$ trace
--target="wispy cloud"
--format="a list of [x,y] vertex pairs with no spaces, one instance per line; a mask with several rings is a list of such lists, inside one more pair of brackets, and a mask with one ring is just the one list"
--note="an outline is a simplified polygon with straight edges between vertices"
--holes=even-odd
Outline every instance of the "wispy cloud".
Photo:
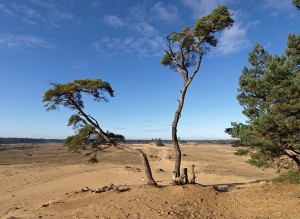
[[103,21],[109,25],[115,28],[119,28],[124,26],[126,25],[126,21],[125,23],[121,18],[116,15],[106,15],[108,16],[104,16]]
[[0,3],[0,13],[3,13],[7,15],[13,15],[14,14],[12,10],[8,8],[4,5]]
[[128,16],[124,18],[120,18],[119,16],[115,15],[109,15],[104,17],[103,21],[113,28],[118,28],[123,30],[124,35],[121,37],[103,37],[96,41],[93,45],[96,51],[103,55],[108,56],[124,54],[123,55],[133,54],[139,57],[149,57],[161,55],[163,52],[164,46],[164,39],[157,29],[150,23],[146,13],[145,9],[136,7],[132,8]]
[[4,34],[3,34],[0,34],[0,48],[15,50],[34,49],[50,49],[54,47],[54,45],[48,41],[44,40],[44,39],[33,36],[27,35]]
[[184,5],[194,12],[192,14],[192,16],[195,20],[196,19],[209,13],[217,7],[228,3],[233,0],[182,0],[183,5]]
[[158,20],[162,21],[171,22],[175,21],[179,19],[178,13],[178,9],[176,6],[172,5],[166,5],[166,7],[163,3],[159,2],[152,7],[151,11],[152,17],[153,17]]
[[62,23],[67,20],[73,20],[74,16],[71,12],[62,8],[61,5],[55,5],[53,1],[49,1],[31,0],[30,3],[26,4],[22,2],[21,3],[17,2],[18,3],[2,4],[0,2],[0,12],[7,14],[5,15],[13,16],[28,24],[38,26],[46,25],[47,27],[51,27],[60,28]]
[[237,23],[235,24],[234,24],[232,28],[224,30],[221,35],[219,41],[218,45],[214,51],[213,50],[213,55],[217,56],[230,55],[235,54],[246,48],[250,45],[250,42],[247,36],[247,30]]
[[157,37],[159,36],[154,37],[148,36],[150,37],[143,36],[145,37],[132,37],[128,36],[130,37],[117,38],[117,37],[113,38],[105,37],[94,43],[94,48],[99,52],[104,55],[108,56],[119,55],[120,55],[121,52],[123,55],[134,54],[138,56],[139,57],[144,57],[157,56],[162,54],[164,41],[162,37]]

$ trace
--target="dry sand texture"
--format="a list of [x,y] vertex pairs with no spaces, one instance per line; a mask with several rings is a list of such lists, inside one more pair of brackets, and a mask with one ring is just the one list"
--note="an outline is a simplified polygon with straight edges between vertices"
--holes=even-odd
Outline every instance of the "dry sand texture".
[[[182,146],[183,156],[182,167],[189,167],[194,163],[197,175],[196,182],[200,184],[195,186],[188,185],[183,187],[177,186],[169,186],[174,163],[172,146],[159,147],[152,145],[132,145],[144,150],[149,157],[155,179],[160,182],[161,188],[152,188],[144,185],[142,180],[143,172],[139,157],[121,151],[111,150],[100,152],[99,157],[100,163],[93,165],[86,164],[87,156],[67,153],[59,144],[53,145],[43,145],[27,150],[12,150],[0,151],[0,182],[1,186],[0,207],[0,218],[300,218],[300,186],[290,185],[257,183],[256,181],[270,179],[276,175],[273,171],[262,171],[245,163],[246,157],[238,157],[233,154],[235,149],[227,145],[200,145],[186,144]],[[92,189],[96,189],[110,184],[119,185],[127,185],[131,190],[120,193],[114,189],[103,193],[75,192],[87,187]]]

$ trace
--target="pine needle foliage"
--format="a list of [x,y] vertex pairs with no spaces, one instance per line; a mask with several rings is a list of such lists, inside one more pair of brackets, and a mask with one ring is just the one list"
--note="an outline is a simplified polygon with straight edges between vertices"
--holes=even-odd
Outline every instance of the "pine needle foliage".
[[[295,166],[300,170],[300,35],[289,34],[285,53],[278,55],[270,55],[261,45],[257,44],[254,46],[253,51],[249,53],[249,58],[250,68],[244,66],[239,82],[240,87],[237,98],[244,109],[242,113],[248,117],[248,121],[246,124],[236,123],[232,123],[232,127],[224,130],[233,137],[238,139],[234,146],[249,150],[251,158],[249,163],[259,167],[269,167],[288,166],[281,164],[284,162],[293,161]],[[289,168],[293,168],[289,164]]]

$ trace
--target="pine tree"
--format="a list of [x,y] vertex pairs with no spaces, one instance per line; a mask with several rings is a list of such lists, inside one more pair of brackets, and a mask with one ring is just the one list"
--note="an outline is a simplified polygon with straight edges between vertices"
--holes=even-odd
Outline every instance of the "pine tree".
[[[114,91],[108,82],[105,82],[100,79],[82,79],[64,84],[52,83],[53,87],[45,92],[43,98],[43,102],[46,102],[46,106],[48,111],[57,109],[60,105],[67,108],[77,113],[70,117],[68,125],[72,126],[78,130],[77,134],[66,139],[65,144],[69,146],[69,149],[76,150],[89,144],[95,152],[111,147],[131,153],[140,156],[144,165],[146,180],[148,184],[158,186],[153,178],[150,166],[146,155],[142,150],[129,147],[118,143],[116,138],[124,140],[124,136],[114,134],[109,132],[105,133],[95,118],[85,112],[84,108],[83,95],[89,95],[93,97],[94,101],[108,101],[107,94],[112,98],[114,95]],[[96,161],[95,155],[92,161]]]
[[253,51],[249,53],[249,61],[251,68],[244,67],[239,82],[240,87],[238,97],[239,102],[244,108],[243,112],[248,118],[247,124],[236,123],[232,123],[232,127],[224,131],[239,139],[235,145],[241,149],[237,153],[244,154],[250,153],[251,158],[248,163],[261,167],[273,167],[276,163],[278,168],[291,168],[291,162],[300,170],[300,35],[289,34],[286,51],[280,55],[271,55],[259,44],[255,45]]
[[187,90],[193,79],[199,70],[201,65],[203,56],[209,51],[211,47],[216,47],[218,42],[215,34],[220,32],[226,28],[230,28],[233,24],[234,21],[231,16],[226,6],[220,6],[207,15],[197,20],[193,28],[185,26],[181,32],[175,32],[167,36],[167,48],[166,53],[161,60],[161,64],[179,73],[182,77],[184,81],[182,88],[180,91],[180,96],[178,100],[178,105],[172,125],[172,139],[175,152],[175,172],[177,177],[180,177],[181,151],[177,134],[177,127],[183,107]]

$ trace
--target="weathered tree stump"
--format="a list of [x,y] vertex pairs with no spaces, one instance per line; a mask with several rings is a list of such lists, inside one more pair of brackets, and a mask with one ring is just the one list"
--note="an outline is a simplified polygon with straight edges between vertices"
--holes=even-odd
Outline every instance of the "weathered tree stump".
[[195,184],[195,178],[196,178],[194,169],[195,167],[195,165],[192,165],[191,170],[191,179],[190,184]]
[[183,175],[182,173],[183,177],[183,184],[189,184],[188,175],[188,168],[183,168]]

